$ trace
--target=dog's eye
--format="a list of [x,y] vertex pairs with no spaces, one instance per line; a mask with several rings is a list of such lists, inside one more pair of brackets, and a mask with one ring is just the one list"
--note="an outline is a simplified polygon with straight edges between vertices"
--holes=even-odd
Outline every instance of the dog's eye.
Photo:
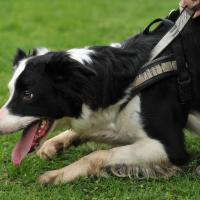
[[31,101],[32,100],[34,96],[33,93],[29,92],[31,91],[26,90],[25,92],[24,90],[23,96],[23,100],[26,101]]

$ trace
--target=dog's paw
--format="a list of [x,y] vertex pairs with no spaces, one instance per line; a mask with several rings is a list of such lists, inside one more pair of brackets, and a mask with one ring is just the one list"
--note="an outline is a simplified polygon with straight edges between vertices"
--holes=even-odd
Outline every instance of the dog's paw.
[[55,141],[51,139],[49,140],[47,140],[41,147],[37,152],[37,156],[38,156],[42,159],[48,160],[49,159],[50,159],[57,154],[60,150],[61,148],[62,150],[62,144],[57,142],[58,141]]
[[49,171],[40,176],[38,180],[39,183],[45,186],[51,185],[54,184],[52,185],[57,185],[61,183],[62,183],[62,179],[63,179],[64,172],[63,172],[60,170],[55,170],[53,171]]
[[74,180],[79,178],[80,176],[79,172],[75,171],[76,170],[69,167],[68,169],[67,166],[65,170],[62,169],[58,170],[49,171],[40,176],[38,180],[40,184],[44,185],[45,186],[52,185],[56,185],[70,182],[74,181]]
[[60,134],[50,139],[45,142],[44,143],[38,151],[37,154],[41,159],[46,159],[44,160],[50,159],[59,152],[65,148],[68,148],[71,144],[78,136],[79,135],[75,132],[71,130],[66,130],[68,131],[63,132]]
[[74,163],[61,169],[50,171],[49,171],[45,173],[41,176],[39,178],[39,183],[40,183],[45,186],[47,185],[54,184],[54,185],[66,183],[71,182],[82,177],[86,177],[89,175],[88,170],[88,164],[83,162],[88,162],[86,161],[78,161]]

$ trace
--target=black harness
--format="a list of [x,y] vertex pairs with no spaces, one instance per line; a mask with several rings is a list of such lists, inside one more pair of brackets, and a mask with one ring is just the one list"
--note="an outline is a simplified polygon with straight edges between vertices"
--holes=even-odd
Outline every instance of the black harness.
[[[167,77],[172,76],[177,76],[177,81],[179,92],[180,101],[187,110],[189,103],[192,99],[192,95],[191,78],[189,71],[188,65],[184,51],[184,48],[182,42],[182,38],[181,33],[184,29],[187,24],[193,17],[198,7],[191,9],[185,8],[181,13],[176,22],[166,19],[161,21],[166,25],[171,27],[171,28],[158,43],[154,48],[151,53],[149,61],[143,66],[139,70],[138,74],[135,79],[132,85],[132,95],[136,96],[135,95],[139,93],[144,89],[153,84]],[[158,57],[170,44],[173,50],[173,54],[168,56],[163,56],[159,58]],[[145,29],[144,33],[148,33],[151,26],[156,23],[162,20],[160,19],[155,20]]]

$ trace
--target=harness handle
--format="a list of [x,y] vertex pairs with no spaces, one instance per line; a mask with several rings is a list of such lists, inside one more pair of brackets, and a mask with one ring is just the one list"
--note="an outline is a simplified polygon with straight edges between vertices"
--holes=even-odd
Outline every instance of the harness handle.
[[161,54],[181,33],[184,29],[188,23],[192,18],[194,15],[196,11],[200,6],[199,4],[198,6],[196,6],[191,9],[190,9],[187,7],[184,8],[179,17],[172,28],[170,29],[158,43],[154,48],[151,53],[150,60],[150,61],[153,60]]
[[145,29],[143,32],[143,34],[148,34],[152,32],[151,30],[150,32],[151,27],[155,24],[159,23],[160,22],[164,24],[165,25],[170,26],[170,27],[174,25],[174,24],[171,20],[158,18],[156,19],[149,24]]
[[160,18],[158,18],[154,20],[145,28],[146,29],[142,32],[145,34],[151,33],[150,32],[151,27],[155,24],[163,21],[161,18]]

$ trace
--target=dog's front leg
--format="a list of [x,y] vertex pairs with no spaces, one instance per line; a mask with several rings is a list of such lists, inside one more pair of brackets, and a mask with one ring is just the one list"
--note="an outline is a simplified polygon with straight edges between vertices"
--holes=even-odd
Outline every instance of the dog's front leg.
[[121,144],[121,145],[125,144],[129,144],[130,141],[125,141],[119,137],[116,133],[110,130],[106,130],[87,134],[80,135],[72,130],[68,130],[46,141],[41,147],[37,153],[37,154],[41,159],[45,159],[46,160],[51,158],[60,151],[60,150],[65,149],[72,145],[77,145],[90,141],[102,143],[113,144]]
[[68,131],[63,132],[60,134],[50,139],[45,142],[44,143],[38,151],[37,154],[41,159],[49,159],[51,158],[61,150],[69,147],[79,136],[79,134],[71,130],[66,130]]
[[169,177],[173,175],[177,171],[177,167],[170,163],[170,162],[163,146],[159,141],[151,139],[142,139],[133,144],[121,147],[117,147],[110,150],[105,150],[97,151],[86,156],[74,163],[68,166],[61,169],[56,170],[47,172],[39,178],[39,182],[43,184],[57,184],[69,182],[73,181],[81,177],[94,175],[97,176],[101,174],[105,169],[110,168],[113,173],[118,176],[133,176],[138,177],[143,176],[148,178],[150,177],[154,178],[159,177]]
[[92,175],[99,175],[101,171],[101,169],[105,167],[107,164],[109,160],[111,155],[110,151],[103,150],[88,154],[90,155],[84,157],[68,166],[60,169],[47,172],[41,176],[40,175],[39,182],[44,185],[49,184],[58,184],[63,183],[70,182],[81,177]]

